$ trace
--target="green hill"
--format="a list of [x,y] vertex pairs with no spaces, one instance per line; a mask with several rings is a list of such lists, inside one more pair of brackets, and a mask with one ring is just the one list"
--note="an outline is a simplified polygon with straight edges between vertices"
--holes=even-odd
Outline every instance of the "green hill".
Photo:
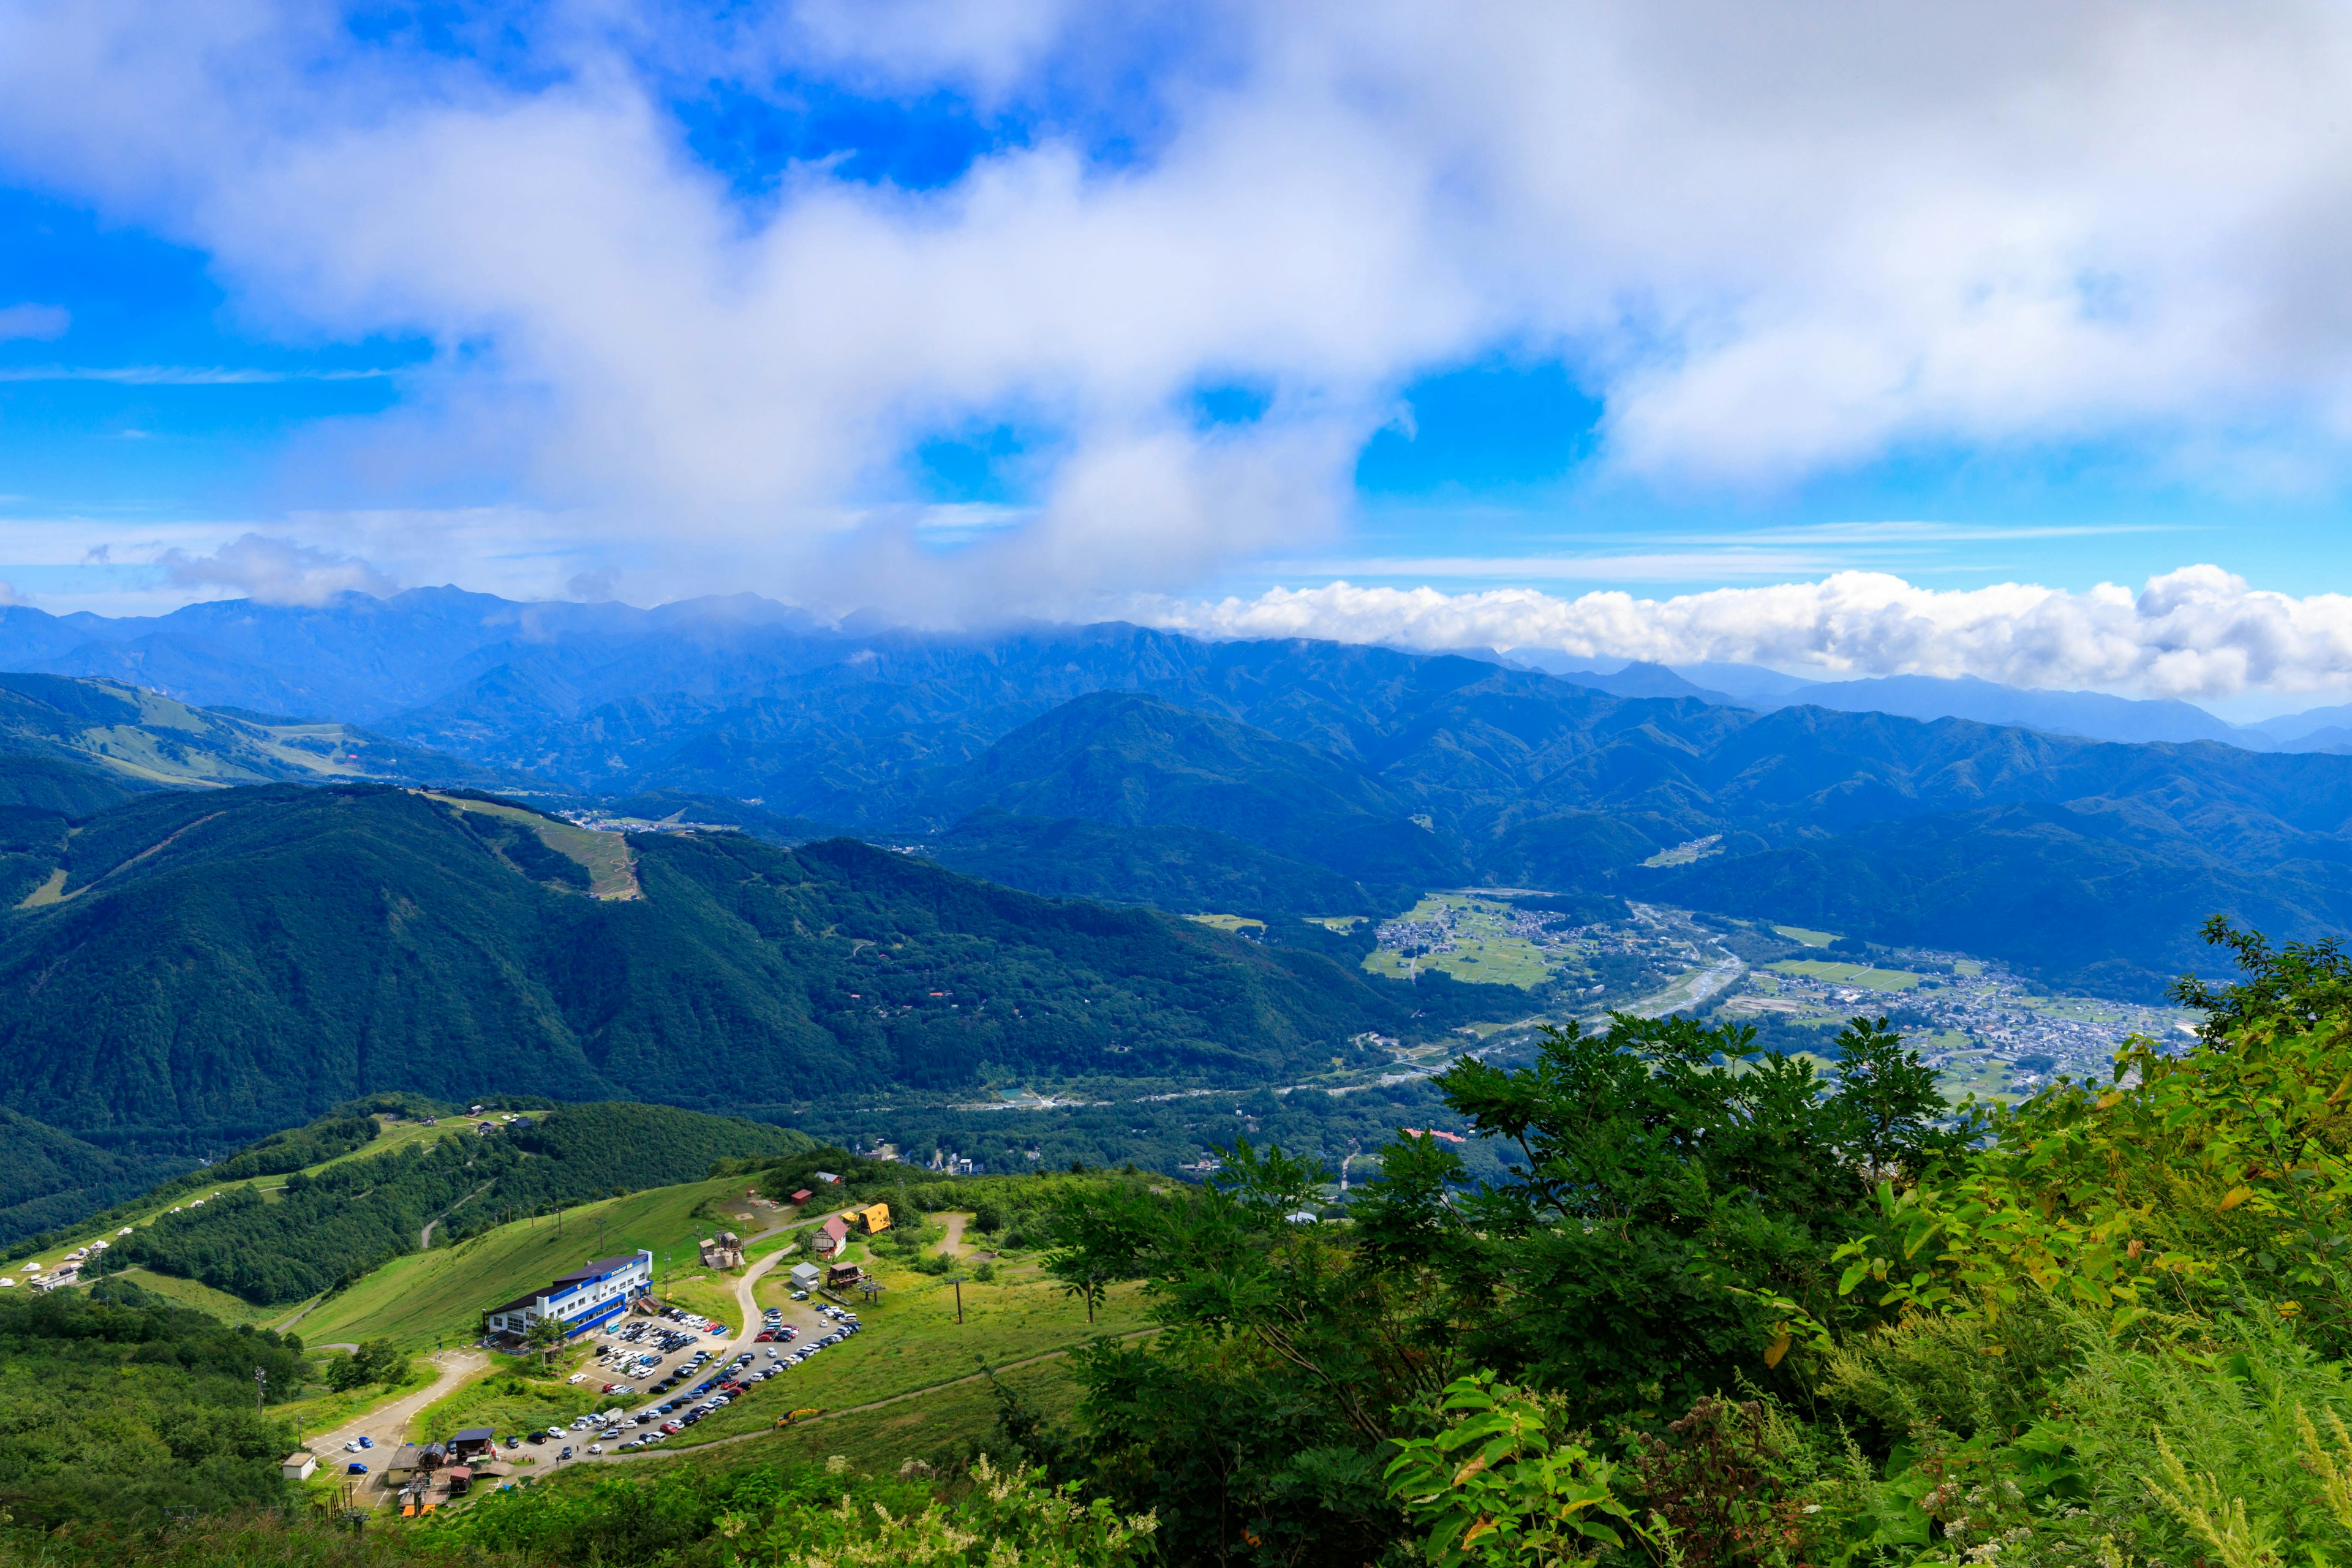
[[364,785],[157,794],[96,816],[17,871],[48,868],[42,893],[0,929],[0,1105],[118,1148],[185,1149],[191,1139],[241,1142],[378,1089],[405,1089],[458,1100],[494,1092],[659,1100],[692,1106],[781,1105],[892,1083],[949,1088],[972,1083],[987,1063],[1025,1071],[1255,1080],[1329,1056],[1334,1044],[1366,1029],[1418,1035],[1410,994],[1306,952],[1268,949],[1150,911],[1045,900],[970,879],[922,860],[839,839],[785,849],[735,834],[634,837],[626,844],[642,897],[600,899],[516,856],[512,820],[404,789]]
[[0,1245],[48,1231],[139,1194],[196,1164],[193,1156],[119,1152],[91,1144],[12,1111],[0,1109]]
[[[116,680],[32,674],[0,674],[0,750],[25,756],[85,765],[130,788],[227,785],[284,780],[315,782],[374,778],[446,783],[493,782],[509,774],[335,722],[283,718],[233,709],[203,709]],[[110,803],[87,797],[74,801],[26,801],[76,814]]]
[[199,1206],[175,1207],[117,1240],[92,1268],[109,1273],[136,1267],[197,1281],[256,1304],[290,1303],[356,1281],[386,1261],[434,1243],[445,1246],[492,1230],[518,1215],[555,1212],[628,1189],[664,1187],[702,1177],[720,1160],[794,1153],[815,1146],[807,1136],[774,1126],[656,1106],[604,1103],[566,1107],[509,1123],[452,1123],[446,1133],[390,1153],[296,1171],[275,1191],[250,1186],[227,1191]]

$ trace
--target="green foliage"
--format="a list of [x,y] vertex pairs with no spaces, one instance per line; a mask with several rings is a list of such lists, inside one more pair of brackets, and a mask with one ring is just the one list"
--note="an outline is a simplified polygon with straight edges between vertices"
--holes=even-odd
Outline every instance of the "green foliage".
[[280,1502],[284,1494],[276,1464],[293,1446],[292,1424],[256,1414],[256,1368],[267,1373],[266,1396],[273,1405],[299,1394],[304,1374],[300,1356],[272,1332],[233,1331],[215,1320],[126,1285],[108,1283],[85,1290],[0,1293],[0,1507],[20,1525],[46,1527],[80,1518],[152,1523],[172,1508],[215,1511]]
[[985,1457],[937,1484],[917,1478],[882,1479],[853,1474],[843,1462],[748,1466],[717,1473],[673,1467],[652,1479],[608,1470],[569,1485],[541,1485],[480,1494],[469,1507],[411,1528],[380,1522],[360,1533],[322,1514],[233,1513],[135,1533],[89,1524],[45,1534],[0,1527],[0,1565],[49,1568],[247,1568],[264,1563],[292,1568],[369,1568],[465,1563],[482,1568],[525,1568],[535,1563],[667,1564],[673,1568],[873,1568],[920,1563],[953,1568],[1024,1564],[1042,1568],[1126,1568],[1148,1560],[1154,1523],[1047,1486],[1034,1471],[998,1466]]
[[1595,1555],[1600,1546],[1622,1547],[1625,1534],[1605,1521],[1632,1521],[1633,1514],[1612,1492],[1613,1468],[1558,1431],[1559,1408],[1481,1373],[1453,1382],[1437,1405],[1446,1423],[1434,1436],[1400,1439],[1383,1477],[1424,1539],[1423,1551],[1435,1568],[1454,1568],[1466,1563],[1550,1566]]
[[1458,1153],[1432,1138],[1402,1138],[1381,1152],[1385,1173],[1360,1191],[1349,1226],[1298,1225],[1287,1217],[1326,1178],[1318,1163],[1238,1142],[1225,1171],[1207,1188],[1075,1191],[1058,1206],[1049,1269],[1075,1290],[1139,1278],[1167,1331],[1150,1347],[1101,1351],[1079,1363],[1094,1473],[1126,1507],[1151,1500],[1171,1544],[1193,1556],[1234,1552],[1244,1534],[1294,1542],[1307,1561],[1360,1561],[1396,1531],[1395,1505],[1372,1483],[1391,1442],[1418,1439],[1452,1384],[1482,1369],[1540,1394],[1559,1432],[1605,1423],[1657,1432],[1696,1402],[1746,1377],[1795,1390],[1788,1330],[1838,1307],[1826,1254],[1862,1223],[1874,1169],[1925,1146],[1934,1079],[1876,1023],[1858,1019],[1844,1036],[1852,1079],[1832,1094],[1805,1060],[1753,1050],[1747,1030],[1619,1016],[1603,1034],[1554,1030],[1530,1067],[1505,1068],[1465,1058],[1436,1081],[1454,1112],[1519,1153],[1499,1181],[1469,1184]]
[[0,1243],[24,1243],[11,1248],[11,1257],[23,1257],[47,1245],[58,1228],[68,1226],[108,1205],[130,1199],[185,1171],[195,1160],[186,1155],[105,1149],[15,1113],[0,1109]]
[[389,1338],[379,1338],[363,1343],[355,1353],[328,1358],[323,1370],[323,1379],[330,1388],[343,1393],[377,1384],[395,1386],[414,1380],[414,1367],[408,1357]]

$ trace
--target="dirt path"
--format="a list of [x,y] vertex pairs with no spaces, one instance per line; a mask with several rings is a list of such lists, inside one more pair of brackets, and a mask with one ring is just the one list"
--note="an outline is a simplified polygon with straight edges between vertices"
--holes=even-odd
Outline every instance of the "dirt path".
[[[425,1359],[436,1362],[439,1373],[429,1386],[404,1394],[350,1420],[331,1432],[305,1438],[304,1446],[320,1457],[322,1469],[338,1470],[353,1458],[370,1465],[372,1482],[404,1438],[408,1423],[415,1415],[490,1365],[489,1357],[469,1349],[442,1352]],[[346,1454],[343,1444],[367,1435],[376,1446],[373,1453]]]
[[290,1331],[307,1315],[325,1300],[323,1294],[305,1302],[288,1317],[274,1325],[275,1331],[283,1333]]
[[964,1233],[969,1215],[951,1212],[944,1217],[945,1237],[944,1249],[952,1256],[961,1258],[967,1255],[968,1249],[964,1244]]

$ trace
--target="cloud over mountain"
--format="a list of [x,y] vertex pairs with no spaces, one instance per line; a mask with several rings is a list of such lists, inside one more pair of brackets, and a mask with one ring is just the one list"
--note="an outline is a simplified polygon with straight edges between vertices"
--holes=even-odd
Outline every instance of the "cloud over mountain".
[[1883,574],[1838,573],[1818,582],[1724,589],[1653,600],[1611,591],[1568,598],[1523,588],[1462,594],[1337,584],[1204,604],[1165,599],[1138,604],[1135,617],[1166,627],[1225,637],[1302,637],[1423,648],[1541,647],[1583,658],[1748,662],[1826,676],[1966,675],[2027,688],[2095,688],[2176,697],[2221,697],[2248,689],[2327,690],[2352,682],[2352,596],[2260,592],[2217,566],[2195,565],[2151,578],[2139,592],[2105,583],[2081,594],[2021,583],[1958,592],[1923,588]]

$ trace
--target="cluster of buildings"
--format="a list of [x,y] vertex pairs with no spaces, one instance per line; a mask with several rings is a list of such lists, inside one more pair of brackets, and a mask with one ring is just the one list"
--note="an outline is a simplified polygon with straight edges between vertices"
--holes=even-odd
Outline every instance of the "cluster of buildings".
[[852,1211],[847,1216],[837,1215],[827,1217],[809,1237],[812,1253],[821,1258],[835,1257],[844,1248],[852,1231],[867,1236],[878,1235],[891,1228],[892,1219],[887,1204],[877,1203],[862,1209]]
[[592,1261],[561,1277],[538,1292],[520,1298],[485,1314],[486,1328],[491,1336],[524,1340],[537,1322],[551,1319],[560,1323],[568,1337],[604,1324],[626,1311],[634,1301],[651,1297],[654,1258],[647,1249],[632,1254]]

